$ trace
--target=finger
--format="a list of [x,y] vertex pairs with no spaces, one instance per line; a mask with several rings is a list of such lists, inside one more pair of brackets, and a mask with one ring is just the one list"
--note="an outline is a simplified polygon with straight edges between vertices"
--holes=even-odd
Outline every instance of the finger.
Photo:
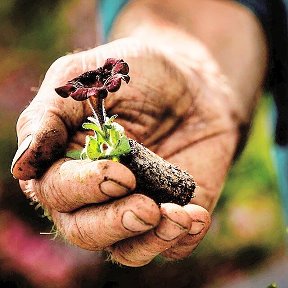
[[[123,165],[117,162],[106,160],[93,161],[85,160],[73,160],[65,158],[58,161],[47,171],[43,177],[38,180],[31,180],[29,186],[41,203],[48,207],[61,212],[69,212],[88,204],[93,204],[103,202],[115,198],[122,197],[131,191],[135,189],[136,183],[135,177],[131,171]],[[33,187],[30,186],[32,181]]]
[[17,127],[18,143],[19,147],[12,162],[11,171],[15,178],[25,180],[40,177],[53,161],[63,156],[66,146],[68,135],[79,126],[83,118],[83,109],[81,104],[69,99],[64,100],[57,96],[53,89],[53,85],[43,84],[36,97],[27,108],[23,111],[18,120]]
[[210,215],[207,210],[200,206],[192,204],[187,204],[189,205],[183,206],[184,210],[188,213],[192,221],[192,224],[188,234],[180,240],[179,240],[175,246],[161,254],[167,258],[174,259],[181,259],[186,257],[190,255],[194,249],[195,249],[206,234],[210,226],[211,222]]
[[158,226],[153,230],[145,234],[133,238],[127,239],[114,245],[109,249],[112,259],[124,265],[135,267],[142,266],[148,263],[156,256],[174,245],[183,237],[187,234],[191,227],[191,219],[187,212],[180,206],[172,203],[166,203],[161,205],[160,212],[161,210],[161,220]]
[[99,206],[92,206],[83,208],[72,213],[59,213],[54,210],[52,213],[52,217],[60,233],[71,243],[85,249],[92,250],[101,250],[123,239],[144,233],[157,225],[160,220],[160,211],[156,203],[145,195],[135,194],[119,200]]

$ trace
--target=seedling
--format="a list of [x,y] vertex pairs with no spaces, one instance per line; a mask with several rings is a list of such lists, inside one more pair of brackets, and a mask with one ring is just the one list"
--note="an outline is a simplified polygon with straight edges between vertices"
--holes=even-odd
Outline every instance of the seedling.
[[92,111],[92,116],[88,118],[89,122],[83,124],[82,127],[93,131],[93,135],[87,135],[85,146],[82,151],[70,151],[66,155],[74,159],[88,159],[92,160],[107,159],[120,162],[129,168],[135,175],[137,183],[136,191],[144,194],[152,198],[159,204],[165,202],[172,202],[183,206],[189,203],[192,197],[194,197],[195,183],[192,177],[186,172],[166,161],[136,141],[128,138],[125,134],[124,128],[119,124],[115,122],[117,115],[109,117],[106,116],[104,101],[108,94],[118,91],[120,89],[122,81],[129,83],[130,77],[128,76],[129,68],[128,64],[122,60],[108,58],[103,66],[91,71],[86,72],[75,78],[69,81],[63,86],[54,89],[60,96],[65,98],[70,97],[77,101],[88,101]]

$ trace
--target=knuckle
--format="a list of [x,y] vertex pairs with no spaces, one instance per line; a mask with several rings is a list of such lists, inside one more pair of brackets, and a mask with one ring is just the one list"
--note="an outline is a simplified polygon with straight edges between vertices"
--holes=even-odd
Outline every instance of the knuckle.
[[112,247],[109,251],[109,259],[113,262],[119,263],[119,264],[131,267],[140,267],[145,265],[151,262],[153,259],[140,260],[135,254],[133,257],[131,257],[121,250],[120,247],[117,247],[117,249],[113,248]]
[[170,249],[160,254],[168,260],[173,261],[175,261],[183,259],[187,257],[192,253],[193,249],[189,249],[186,251],[181,251],[174,249]]
[[47,72],[48,73],[55,73],[53,72],[60,70],[58,69],[62,69],[70,64],[73,58],[72,55],[65,55],[60,57],[53,62]]
[[61,223],[61,221],[57,223],[57,226],[60,232],[66,240],[72,244],[84,249],[92,251],[97,251],[102,250],[106,247],[103,247],[97,243],[96,242],[94,236],[89,233],[89,229],[87,229],[87,225],[80,220],[79,213],[74,213],[69,215],[69,219],[65,223]]
[[59,212],[69,212],[72,210],[70,206],[69,195],[66,195],[65,190],[64,192],[61,186],[59,186],[59,182],[57,178],[53,177],[54,174],[57,169],[59,164],[55,164],[53,168],[52,168],[45,174],[43,176],[39,182],[37,184],[37,190],[40,198],[47,203],[48,206],[55,210]]
[[19,116],[17,120],[16,127],[16,131],[17,129],[18,134],[23,131],[28,129],[24,129],[28,126],[30,126],[32,120],[29,114],[29,106],[24,110],[23,110],[21,114]]
[[29,135],[34,134],[37,129],[39,123],[39,119],[41,116],[43,112],[44,108],[43,109],[43,104],[38,101],[36,101],[37,95],[32,102],[27,107],[27,108],[22,111],[17,120],[16,127],[16,129],[20,143]]
[[23,124],[27,122],[27,118],[26,114],[27,108],[26,109],[22,111],[18,118],[16,123],[16,127],[17,131],[21,130],[21,129],[23,125]]
[[[69,212],[69,210],[70,210],[67,202],[63,196],[63,194],[61,190],[57,189],[53,183],[53,181],[51,181],[49,186],[46,188],[39,189],[39,195],[40,193],[42,199],[46,199],[47,205],[51,207],[53,209],[59,212]],[[48,200],[49,198],[49,202]]]
[[52,78],[56,75],[65,71],[69,68],[74,60],[74,58],[72,54],[70,54],[68,55],[62,56],[54,61],[49,68],[46,73],[45,78]]
[[[129,201],[133,202],[136,201],[142,204],[148,203],[147,204],[150,202],[153,204],[154,204],[154,201],[149,197],[143,194],[137,193],[133,194],[129,196]],[[157,208],[159,207],[157,206],[156,206]],[[157,205],[156,202],[155,204]]]
[[92,239],[90,239],[89,234],[84,231],[86,230],[79,222],[77,216],[77,214],[76,213],[74,218],[73,216],[74,221],[73,222],[72,228],[70,231],[71,237],[72,235],[75,240],[77,239],[77,244],[85,247],[90,247],[91,245]]

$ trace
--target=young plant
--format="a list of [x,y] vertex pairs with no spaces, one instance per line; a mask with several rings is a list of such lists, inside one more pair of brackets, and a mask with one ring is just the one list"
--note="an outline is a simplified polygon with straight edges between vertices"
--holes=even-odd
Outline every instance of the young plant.
[[88,159],[92,160],[105,159],[110,159],[115,161],[119,161],[121,155],[125,155],[131,151],[129,141],[124,132],[124,128],[119,124],[114,122],[116,115],[109,118],[107,116],[106,119],[102,126],[99,126],[99,120],[93,117],[88,117],[89,122],[82,125],[84,129],[92,130],[95,134],[93,135],[86,136],[86,141],[84,149],[81,151],[71,151],[67,153],[67,156],[76,159]]
[[86,72],[75,78],[69,81],[63,86],[56,88],[55,91],[61,96],[65,98],[70,96],[77,101],[88,101],[94,116],[88,117],[89,122],[83,124],[83,129],[93,130],[93,135],[86,136],[86,141],[85,146],[82,151],[74,151],[68,152],[67,156],[76,159],[89,159],[93,160],[104,159],[119,161],[131,170],[135,175],[137,183],[136,191],[146,195],[155,200],[158,204],[168,202],[172,202],[183,206],[189,203],[192,197],[194,197],[195,183],[193,179],[187,172],[168,162],[134,140],[127,138],[123,127],[114,121],[117,116],[107,117],[105,112],[104,101],[109,92],[115,92],[120,89],[122,80],[128,84],[130,77],[128,76],[129,70],[128,64],[122,60],[108,58],[103,66],[95,70]]

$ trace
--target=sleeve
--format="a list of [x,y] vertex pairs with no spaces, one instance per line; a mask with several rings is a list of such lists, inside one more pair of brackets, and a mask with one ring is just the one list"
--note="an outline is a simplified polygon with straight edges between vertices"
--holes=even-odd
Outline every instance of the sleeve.
[[98,11],[99,9],[99,14],[102,36],[104,42],[106,40],[111,29],[115,18],[117,17],[117,15],[120,11],[125,5],[128,1],[129,0],[98,0],[97,5]]
[[262,25],[266,35],[269,49],[269,65],[266,83],[266,87],[267,91],[272,92],[277,110],[275,133],[275,138],[277,145],[284,146],[288,145],[288,31],[287,26],[288,4],[288,0],[239,0],[234,0],[250,9],[258,18]]

